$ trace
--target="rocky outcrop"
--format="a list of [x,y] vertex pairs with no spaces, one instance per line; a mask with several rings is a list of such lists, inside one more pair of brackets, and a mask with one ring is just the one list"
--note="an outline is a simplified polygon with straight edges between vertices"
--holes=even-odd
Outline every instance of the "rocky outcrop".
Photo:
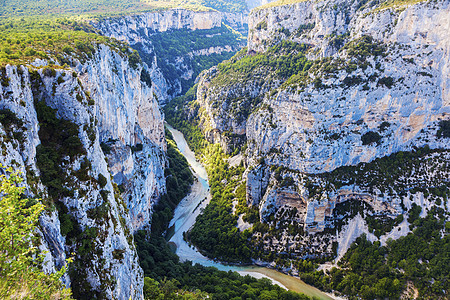
[[[219,27],[224,23],[234,26],[237,28],[242,27],[246,22],[246,18],[244,14],[238,14],[226,13],[215,11],[201,11],[197,12],[184,9],[172,9],[159,12],[152,12],[115,18],[111,18],[92,24],[102,32],[110,35],[116,39],[129,42],[131,45],[142,41],[145,36],[149,37],[153,33],[181,29],[197,30],[199,29],[204,30]],[[138,32],[143,31],[144,35]]]
[[[274,164],[310,173],[329,171],[343,165],[352,165],[413,147],[427,145],[433,148],[445,148],[448,141],[435,136],[438,121],[448,118],[450,101],[448,87],[450,83],[448,73],[450,57],[447,51],[450,42],[442,19],[450,13],[449,2],[444,0],[439,7],[426,3],[417,4],[399,13],[391,9],[375,12],[359,11],[354,17],[350,12],[347,28],[340,26],[342,10],[338,9],[333,19],[337,21],[330,26],[327,21],[333,3],[324,2],[314,3],[326,8],[318,17],[317,22],[324,22],[317,31],[312,30],[308,39],[300,41],[318,46],[322,41],[316,37],[330,28],[335,32],[349,29],[351,40],[368,34],[374,37],[377,43],[381,42],[388,45],[382,58],[374,57],[367,58],[368,68],[352,71],[340,70],[331,78],[323,80],[320,88],[310,85],[303,91],[295,91],[289,88],[279,89],[278,93],[264,99],[265,106],[275,108],[271,114],[266,108],[265,113],[253,114],[248,120],[247,137],[256,143],[249,143],[251,153],[267,154],[273,148],[280,150],[289,160],[284,159],[276,154]],[[379,132],[383,138],[376,143],[365,144],[361,137],[369,131]],[[282,9],[305,10],[310,1],[277,8],[278,16],[283,19]],[[334,56],[348,61],[355,59],[343,51]],[[251,19],[254,23],[258,21],[262,11],[258,11]],[[360,83],[345,82],[351,78],[357,78]],[[392,85],[382,83],[384,77],[392,81]],[[276,128],[266,126],[269,117]],[[256,47],[249,41],[249,49]],[[326,47],[322,47],[322,53],[326,53]],[[298,150],[288,145],[295,144]],[[424,39],[424,32],[430,35]],[[314,8],[316,12],[322,10]]]
[[[113,52],[108,46],[99,45],[91,58],[84,62],[66,57],[73,62],[73,67],[41,67],[46,63],[37,61],[34,66],[7,66],[1,72],[4,79],[0,87],[1,109],[12,112],[17,118],[8,123],[3,120],[0,128],[3,152],[0,156],[0,163],[21,171],[26,179],[28,197],[40,197],[48,207],[47,212],[41,217],[42,249],[48,249],[50,254],[46,259],[46,269],[60,268],[68,257],[75,253],[75,259],[71,266],[70,279],[75,296],[90,294],[109,298],[130,299],[142,299],[143,277],[133,240],[132,232],[149,226],[152,204],[165,189],[164,168],[166,163],[163,121],[153,89],[141,81],[141,66],[131,67],[126,54]],[[41,128],[47,124],[54,124],[45,128],[59,128],[59,122],[65,122],[61,139],[46,135]],[[60,175],[44,178],[53,171]],[[62,164],[56,165],[61,154]],[[61,141],[74,146],[61,145]],[[56,185],[50,182],[61,182]]]

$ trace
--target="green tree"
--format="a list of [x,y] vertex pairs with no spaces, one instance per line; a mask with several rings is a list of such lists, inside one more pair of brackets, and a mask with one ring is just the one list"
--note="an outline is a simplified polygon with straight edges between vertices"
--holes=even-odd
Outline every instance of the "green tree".
[[47,275],[40,268],[43,258],[35,245],[38,241],[35,232],[39,216],[45,207],[37,200],[24,198],[23,193],[25,188],[20,186],[23,179],[21,177],[19,173],[15,172],[10,168],[4,168],[0,164],[0,168],[5,175],[0,175],[0,299],[70,299],[70,289],[65,288],[60,280],[66,269],[64,267],[59,271],[53,274]]

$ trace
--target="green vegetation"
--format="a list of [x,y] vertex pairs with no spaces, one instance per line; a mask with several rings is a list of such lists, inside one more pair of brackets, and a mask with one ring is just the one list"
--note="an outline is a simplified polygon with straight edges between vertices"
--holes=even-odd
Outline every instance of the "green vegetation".
[[[250,262],[252,254],[247,241],[251,235],[251,231],[244,231],[242,234],[236,226],[238,217],[232,213],[233,200],[237,197],[235,190],[240,183],[242,175],[245,169],[242,165],[235,167],[229,167],[224,155],[219,145],[212,145],[203,150],[204,162],[208,175],[210,185],[211,201],[205,209],[202,214],[198,216],[192,230],[187,234],[187,238],[210,257],[217,258],[223,261],[240,262]],[[245,201],[245,189],[243,189],[244,205],[243,209],[247,208]]]
[[[259,52],[249,51],[245,48],[239,52],[229,60],[221,63],[217,67],[218,72],[210,76],[211,82],[208,93],[217,96],[213,97],[214,101],[211,105],[214,113],[232,118],[238,123],[245,122],[250,114],[258,109],[262,99],[266,96],[272,97],[277,94],[277,88],[295,93],[303,92],[309,84],[313,84],[315,89],[325,89],[342,87],[347,88],[365,83],[363,90],[371,89],[367,84],[378,79],[377,72],[369,76],[349,75],[359,68],[365,70],[369,65],[368,57],[374,57],[377,61],[386,55],[386,46],[369,36],[363,36],[348,43],[342,47],[343,42],[348,38],[347,33],[339,36],[329,36],[340,50],[342,55],[349,59],[328,57],[315,60],[308,60],[306,55],[312,50],[310,46],[284,40],[278,43],[268,44],[266,52]],[[338,78],[340,70],[349,73],[341,83],[325,84],[325,79]],[[378,84],[390,88],[394,85],[395,80],[389,77],[379,79]],[[312,23],[300,26],[299,31],[308,30],[316,25]],[[263,29],[264,22],[257,25]],[[224,88],[230,92],[224,93]],[[304,101],[308,101],[306,96]]]
[[377,83],[377,86],[384,86],[390,89],[394,84],[394,79],[391,77],[382,77],[384,78],[380,78]]
[[0,20],[0,65],[11,64],[25,64],[30,62],[37,58],[44,59],[52,59],[62,64],[72,65],[72,60],[66,55],[82,60],[92,57],[98,44],[106,44],[122,55],[130,55],[129,47],[125,44],[116,40],[95,34],[93,28],[85,23],[65,18],[49,18],[45,19],[33,18],[25,19],[10,19]]
[[368,131],[363,135],[361,137],[362,145],[369,145],[373,143],[379,143],[382,137],[381,135],[376,132],[372,131]]
[[[267,299],[306,300],[311,298],[304,295],[285,290],[277,285],[273,285],[269,279],[256,279],[249,276],[241,276],[235,272],[231,272],[220,271],[213,267],[205,267],[198,264],[194,265],[190,262],[180,263],[178,258],[169,248],[163,237],[153,236],[146,240],[145,232],[140,231],[135,237],[136,245],[145,277],[149,277],[160,282],[156,285],[164,285],[167,280],[172,281],[172,290],[181,289],[185,291],[196,291],[200,290],[209,294],[212,299]],[[152,285],[156,284],[153,280],[149,280]],[[150,297],[147,299],[154,299]]]
[[366,59],[366,57],[371,56],[386,56],[386,49],[384,45],[377,42],[370,36],[365,35],[357,39],[351,41],[345,45],[343,49],[347,50],[348,56],[355,57],[362,61]]
[[157,205],[155,205],[152,220],[152,231],[155,235],[160,236],[166,231],[170,221],[173,217],[173,212],[178,204],[189,192],[194,179],[187,161],[184,156],[180,153],[170,132],[166,129],[165,133],[167,144],[167,154],[169,167],[165,169],[167,193],[162,196]]
[[12,168],[5,168],[0,165],[1,172],[0,181],[0,299],[71,299],[70,289],[65,288],[60,280],[66,270],[65,266],[53,274],[47,275],[41,270],[44,255],[38,251],[39,238],[35,235],[39,216],[44,209],[44,205],[38,199],[27,199],[24,195],[25,187],[21,187],[23,180],[18,172],[13,172]]
[[436,134],[437,137],[439,138],[443,137],[446,138],[450,138],[450,120],[440,120],[438,126],[439,124],[439,128]]
[[[239,49],[244,44],[245,40],[242,35],[226,25],[222,25],[222,27],[204,30],[195,30],[181,29],[152,34],[149,39],[153,46],[159,67],[167,80],[172,84],[179,80],[181,81],[182,94],[186,93],[187,91],[194,83],[195,78],[204,70],[216,65],[226,59],[228,59],[235,53],[235,49]],[[229,46],[234,50],[227,52],[223,52],[219,54],[201,55],[191,55],[195,51],[212,47],[224,47]],[[142,58],[149,65],[153,64],[154,56],[152,55],[148,56],[145,51],[141,50],[143,46],[137,43],[134,47],[139,50]],[[177,66],[181,57],[183,58],[183,64],[193,69],[194,73],[190,79],[184,79],[185,70]],[[175,91],[170,92],[172,95]]]
[[[340,268],[333,268],[330,272],[316,271],[301,274],[301,278],[306,282],[314,285],[324,290],[337,290],[353,299],[399,299],[402,292],[407,288],[407,284],[413,284],[418,290],[420,299],[445,299],[449,296],[450,276],[450,271],[448,267],[450,260],[450,233],[449,226],[445,225],[445,212],[439,208],[433,208],[424,219],[416,217],[414,222],[415,230],[406,236],[394,241],[388,241],[387,246],[381,246],[379,242],[372,243],[366,240],[364,235],[358,238],[351,246],[343,258],[338,264]],[[445,233],[441,233],[444,229]]]
[[[167,232],[167,227],[177,203],[188,193],[189,188],[180,192],[180,185],[167,184],[167,195],[163,197],[155,208],[154,216],[157,220],[152,225],[152,231],[148,234],[142,230],[135,235],[135,241],[141,264],[146,277],[144,283],[144,295],[146,299],[204,299],[208,294],[211,299],[267,299],[306,300],[310,297],[285,290],[265,279],[259,280],[249,276],[241,276],[237,273],[220,271],[212,267],[206,267],[188,262],[180,263],[177,255],[172,252],[166,241],[161,235],[170,236],[170,228]],[[189,183],[182,178],[187,177],[187,163],[174,144],[170,132],[166,131],[168,146],[169,164],[166,174],[167,178],[178,176],[176,181],[182,181],[182,185]],[[213,145],[217,160],[222,157],[219,148]],[[185,172],[186,176],[176,175]],[[220,177],[217,172],[216,178]]]
[[[348,37],[348,33],[338,36],[333,35],[329,43],[339,49],[347,59],[327,57],[308,62],[309,68],[292,76],[282,84],[282,88],[303,91],[307,84],[313,83],[316,89],[321,89],[342,87],[346,88],[364,83],[363,90],[369,90],[367,83],[375,81],[378,76],[376,72],[367,77],[358,75],[347,75],[341,85],[327,85],[323,84],[323,79],[338,78],[338,72],[345,70],[346,74],[350,74],[359,68],[365,71],[369,65],[367,58],[372,57],[376,60],[387,55],[386,49],[386,45],[377,41],[369,36],[363,36],[349,42],[343,46],[342,45]],[[378,86],[384,86],[391,88],[395,81],[393,77],[386,77],[378,80]],[[376,69],[381,69],[381,62],[376,62]]]
[[255,29],[258,30],[267,30],[267,26],[268,26],[266,21],[264,20],[262,21],[255,26]]
[[157,281],[149,277],[144,277],[144,299],[149,300],[169,300],[178,299],[182,300],[197,299],[206,299],[210,298],[208,294],[199,290],[191,292],[177,288],[181,284],[175,279],[170,280],[164,279],[160,282]]
[[[61,199],[74,196],[74,190],[80,181],[94,185],[104,185],[106,180],[99,176],[98,180],[88,175],[91,165],[85,156],[86,151],[79,137],[80,129],[78,125],[70,121],[57,117],[57,110],[47,106],[45,100],[48,96],[40,75],[36,70],[30,70],[30,76],[35,108],[40,127],[38,132],[41,144],[36,147],[36,164],[40,171],[41,182],[47,187],[49,198],[45,200],[46,209],[50,210],[57,209],[61,227],[61,232],[66,238],[66,244],[76,255],[69,268],[69,274],[71,278],[72,292],[76,299],[90,299],[94,297],[100,298],[105,290],[94,290],[87,280],[87,270],[95,256],[99,257],[102,253],[102,248],[98,247],[96,239],[106,236],[101,227],[87,227],[83,229]],[[101,190],[101,196],[104,202],[98,207],[88,211],[88,216],[100,218],[95,222],[99,223],[104,219],[108,218],[107,190]],[[79,170],[75,171],[69,166],[77,159],[82,159]],[[105,270],[102,280],[102,289],[109,283]],[[46,76],[53,76],[54,70],[48,68]],[[83,192],[80,188],[79,194],[81,197]]]
[[242,50],[231,59],[218,65],[219,74],[213,80],[214,84],[232,84],[238,82],[246,82],[262,75],[273,74],[274,78],[286,80],[293,75],[303,71],[307,71],[311,65],[304,54],[309,47],[305,45],[283,40],[282,42],[270,48],[264,53],[258,53],[254,55],[246,55],[247,49],[245,48]]
[[[371,162],[367,163],[361,163],[356,166],[344,166],[336,169],[331,172],[320,174],[315,176],[325,179],[329,182],[337,189],[345,185],[356,185],[367,190],[369,193],[373,193],[374,189],[378,189],[383,193],[405,195],[407,191],[414,193],[420,191],[430,194],[434,194],[444,198],[450,196],[450,190],[447,183],[443,182],[443,176],[442,171],[448,170],[449,164],[444,157],[445,154],[448,150],[437,149],[433,150],[427,147],[423,147],[410,151],[401,151],[382,158],[378,158]],[[436,171],[436,175],[428,178],[423,178],[413,181],[410,179],[415,178],[414,174],[426,174],[426,169],[432,169]]]
[[[383,298],[398,299],[403,291],[411,284],[418,289],[423,298],[444,299],[448,293],[448,270],[442,270],[448,261],[449,227],[444,235],[437,233],[444,228],[444,215],[441,209],[434,208],[425,219],[420,219],[420,207],[414,206],[409,212],[408,221],[415,230],[412,234],[398,240],[390,242],[384,248],[378,243],[372,244],[361,237],[354,243],[337,268],[328,272],[316,271],[317,265],[288,255],[267,253],[253,237],[253,233],[261,233],[265,240],[280,237],[284,229],[295,235],[295,228],[269,218],[268,224],[259,222],[259,216],[253,219],[253,228],[241,234],[236,228],[236,217],[231,213],[232,201],[239,198],[239,187],[236,182],[239,171],[228,166],[218,146],[196,145],[191,138],[190,146],[196,148],[205,157],[213,198],[202,214],[187,237],[208,256],[227,261],[244,262],[251,258],[258,258],[269,261],[276,261],[278,266],[288,266],[292,263],[300,272],[300,277],[306,282],[326,291],[335,290],[347,295],[352,299],[379,299]],[[437,197],[443,197],[447,201],[450,190],[442,181],[441,171],[448,167],[445,158],[442,160],[445,150],[433,150],[426,147],[409,152],[400,152],[370,162],[348,167],[341,167],[329,173],[315,175],[333,184],[326,189],[352,184],[367,188],[370,193],[376,188],[391,195],[395,193],[402,195],[407,191],[414,193],[421,191],[429,198],[439,202]],[[349,201],[335,208],[336,220],[342,220],[335,223],[333,228],[339,228],[345,220],[365,210],[370,213],[363,215],[371,231],[378,236],[387,232],[403,221],[403,214],[394,219],[386,216],[374,216],[369,206],[363,202]],[[177,110],[172,107],[170,111],[176,111],[174,119],[178,125],[191,124],[182,109],[182,101],[186,99],[178,99]],[[412,174],[421,173],[430,168],[437,171],[435,178],[427,178],[418,183],[406,181],[403,178],[413,178]],[[310,196],[321,195],[322,189],[311,185]],[[377,138],[365,137],[366,142],[377,142]],[[381,131],[390,126],[387,122],[380,127]],[[189,128],[179,128],[189,134]],[[248,216],[252,216],[252,210],[248,209]],[[196,102],[188,102],[191,107]],[[433,258],[439,252],[439,258]],[[196,132],[201,133],[196,126]],[[283,177],[279,176],[280,180],[284,181]]]
[[26,129],[21,119],[17,117],[15,113],[14,113],[8,109],[0,109],[0,123],[2,124],[6,134],[3,138],[2,149],[3,155],[7,151],[6,144],[9,140],[13,143],[14,147],[19,147],[17,146],[23,147],[24,139],[24,133]]
[[67,155],[72,163],[76,157],[86,154],[86,152],[78,136],[79,130],[77,125],[69,121],[56,118],[56,110],[48,106],[47,106],[43,100],[35,102],[36,111],[40,125],[39,136],[42,143],[36,147],[36,157],[37,165],[40,170],[42,183],[47,186],[49,194],[55,200],[65,196],[73,195],[73,192],[65,185],[69,180],[68,176],[61,166],[64,165],[64,161]]
[[[194,85],[186,94],[170,101],[164,108],[166,119],[167,122],[182,132],[190,148],[197,154],[201,152],[201,150],[207,146],[207,142],[201,130],[198,125],[200,121],[199,104],[195,102],[197,90],[197,85]],[[189,114],[185,112],[189,110]]]
[[[231,86],[238,86],[242,92],[236,93],[229,97],[224,97],[212,104],[214,109],[221,107],[227,107],[227,114],[238,122],[242,122],[246,120],[250,113],[255,110],[261,101],[264,93],[272,88],[276,87],[282,82],[286,80],[290,77],[299,73],[306,73],[312,64],[304,55],[309,46],[288,41],[284,41],[272,47],[271,47],[264,53],[247,53],[246,47],[229,60],[219,64],[217,68],[219,72],[215,74],[211,81],[211,91],[219,94],[228,95],[225,93],[221,93],[220,91]],[[252,86],[263,89],[259,91],[260,96],[255,96],[253,91],[251,94],[246,88]]]
[[0,17],[8,17],[12,16],[17,17],[40,16],[65,15],[74,16],[90,17],[131,14],[146,11],[155,11],[181,7],[196,11],[207,11],[213,9],[230,12],[240,12],[246,9],[246,5],[244,1],[240,0],[231,0],[233,1],[219,0],[215,1],[209,0],[190,0],[186,1],[180,0],[88,0],[73,0],[69,1],[49,0],[39,0],[41,1],[29,0],[20,1],[16,0],[3,1],[0,12]]
[[[43,59],[52,59],[62,64],[72,65],[72,57],[83,60],[91,57],[98,44],[106,44],[118,53],[129,56],[131,66],[135,67],[141,61],[137,53],[129,50],[129,46],[119,41],[102,36],[88,23],[89,19],[110,13],[125,14],[129,12],[144,10],[152,10],[164,8],[173,8],[183,6],[193,8],[197,5],[199,10],[209,10],[203,4],[225,9],[238,10],[243,9],[244,1],[191,1],[191,3],[184,1],[149,1],[95,0],[69,1],[63,2],[54,0],[40,1],[9,1],[0,10],[0,65],[11,64],[26,64],[38,58]],[[183,93],[192,85],[195,78],[201,71],[231,57],[234,52],[228,52],[193,58],[188,55],[189,47],[194,46],[194,50],[211,46],[229,45],[231,41],[231,47],[239,48],[244,40],[240,34],[228,27],[224,26],[216,29],[190,31],[182,29],[177,31],[160,33],[153,35],[156,53],[164,74],[171,80],[181,77],[181,70],[175,69],[173,59],[181,54],[194,69],[193,79],[183,83]],[[149,58],[145,61],[151,66],[152,58]]]
[[[301,24],[295,32],[295,36],[299,37],[304,33],[309,31],[315,27],[315,23],[308,23],[306,24]],[[336,41],[335,44],[338,44],[339,42],[340,41]]]
[[277,0],[279,1],[270,2],[266,4],[260,6],[254,9],[256,10],[260,10],[278,6],[289,5],[301,2],[305,2],[307,0]]
[[408,6],[413,5],[417,3],[429,1],[427,0],[385,0],[383,1],[379,1],[381,2],[380,6],[375,10],[387,9],[392,8],[398,9],[401,9],[402,6]]
[[[402,271],[394,268],[388,271],[376,265],[371,267],[376,276],[367,280],[361,277],[361,267],[351,263],[336,269],[329,273],[315,271],[318,265],[297,258],[312,252],[294,252],[287,248],[285,253],[274,254],[261,244],[266,240],[280,239],[284,233],[305,235],[300,224],[286,223],[274,216],[268,216],[264,223],[259,222],[259,214],[254,218],[253,210],[249,208],[245,220],[252,220],[253,228],[242,233],[235,227],[237,216],[231,213],[232,202],[239,198],[239,174],[225,163],[226,156],[219,149],[208,146],[198,126],[206,127],[200,116],[204,113],[195,100],[195,90],[166,106],[165,111],[169,122],[184,133],[190,146],[198,155],[203,156],[206,165],[210,162],[213,167],[208,171],[213,199],[186,237],[209,257],[232,262],[245,262],[252,258],[258,258],[267,261],[276,261],[277,266],[289,267],[292,263],[301,273],[302,279],[322,289],[339,291],[354,298],[359,297],[366,299],[387,298],[397,299],[410,281],[415,286],[422,284],[420,279],[406,279],[397,274]],[[434,150],[425,147],[408,152],[401,152],[366,163],[362,163],[356,166],[339,168],[329,173],[308,176],[326,179],[325,185],[317,186],[311,184],[310,197],[319,197],[326,191],[337,189],[345,185],[357,184],[371,194],[376,190],[382,192],[381,196],[403,196],[409,193],[423,192],[426,197],[440,206],[442,200],[447,201],[450,189],[442,180],[449,163],[445,159],[446,151],[438,149]],[[304,74],[332,74],[338,70],[344,69],[351,72],[359,67],[364,68],[368,56],[384,56],[384,46],[363,37],[360,41],[346,46],[354,63],[348,64],[341,60],[322,60],[314,62]],[[372,208],[363,201],[349,201],[335,208],[336,221],[333,228],[339,228],[350,218],[363,210],[367,211],[363,216],[367,223],[371,232],[378,236],[390,231],[403,221],[404,216],[393,217],[376,215]],[[257,54],[248,55],[244,49],[230,60],[219,65],[219,73],[211,80],[213,82],[224,73],[222,80],[214,83],[224,84],[245,82],[245,73],[252,73],[254,77],[247,79],[254,83],[258,80],[258,68],[262,65],[266,67],[264,54]],[[365,253],[375,253],[375,260],[383,261],[390,252],[376,243],[372,248],[358,240],[364,249],[359,250]],[[374,131],[361,136],[363,145],[380,142],[381,135]],[[333,244],[333,250],[328,253],[323,252],[323,257],[316,258],[316,262],[328,261],[336,254],[337,244]],[[419,178],[411,180],[413,174],[425,174],[428,169],[436,170],[436,178]],[[422,227],[423,223],[413,208],[410,212],[412,226]],[[365,79],[349,75],[343,84],[349,86],[360,83]],[[382,79],[380,83],[390,88],[394,80]],[[387,121],[378,128],[379,132],[384,132],[390,125]],[[441,122],[437,132],[443,136],[446,124]],[[289,178],[279,177],[279,185],[289,184]],[[342,282],[348,268],[357,270]],[[425,284],[432,284],[434,277]],[[299,76],[300,72],[289,77]],[[434,267],[429,267],[432,274]],[[311,265],[306,268],[303,263]],[[262,236],[259,240],[254,236]],[[368,80],[375,81],[376,77]],[[233,76],[226,76],[235,72]],[[444,285],[447,279],[443,279]]]

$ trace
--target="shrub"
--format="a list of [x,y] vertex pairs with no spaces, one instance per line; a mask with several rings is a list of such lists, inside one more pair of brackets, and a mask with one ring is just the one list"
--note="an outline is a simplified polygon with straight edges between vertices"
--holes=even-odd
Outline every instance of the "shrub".
[[62,51],[68,54],[71,54],[69,53],[74,52],[74,49],[71,47],[67,45],[65,45],[62,49]]
[[266,21],[264,20],[260,22],[256,25],[255,29],[258,30],[267,30],[267,28],[268,26]]
[[51,77],[55,77],[56,75],[56,70],[50,67],[45,67],[43,71],[44,76]]
[[35,50],[31,48],[26,48],[23,53],[26,56],[34,56],[36,54],[36,50]]
[[112,148],[109,144],[105,142],[101,142],[100,145],[101,148],[105,155],[109,154],[110,153]]
[[116,249],[114,250],[113,250],[112,254],[114,259],[118,260],[122,260],[124,257],[125,250],[123,249]]
[[390,127],[390,123],[385,121],[383,121],[379,126],[379,131],[383,132],[384,131],[389,127]]
[[391,77],[382,77],[384,78],[380,78],[377,83],[377,86],[379,86],[383,85],[390,89],[393,85],[394,83],[394,79]]
[[131,67],[133,68],[137,68],[138,64],[141,64],[142,62],[141,57],[140,59],[139,53],[135,50],[133,50],[129,55],[129,62]]
[[373,143],[379,143],[382,137],[378,133],[373,131],[370,131],[361,136],[361,140],[363,145],[369,145]]
[[137,145],[131,146],[131,149],[133,153],[142,151],[143,149],[143,144],[139,143],[135,144]]
[[0,109],[0,122],[5,128],[10,129],[12,125],[17,125],[15,126],[21,127],[23,124],[22,120],[17,117],[15,113],[8,109]]
[[437,137],[439,138],[443,137],[446,138],[450,138],[450,120],[441,120],[439,123],[439,128],[436,134]]

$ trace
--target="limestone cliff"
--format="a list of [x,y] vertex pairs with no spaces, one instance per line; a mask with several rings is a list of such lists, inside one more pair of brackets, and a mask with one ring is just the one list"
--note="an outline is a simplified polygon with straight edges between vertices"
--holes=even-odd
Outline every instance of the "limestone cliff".
[[34,65],[8,66],[1,69],[0,104],[3,115],[11,116],[8,123],[4,118],[0,127],[3,151],[0,157],[0,163],[21,171],[26,179],[28,197],[41,197],[48,209],[40,220],[40,230],[43,238],[41,248],[50,250],[46,259],[47,269],[60,268],[68,257],[74,255],[75,260],[71,265],[67,282],[71,281],[74,295],[80,298],[91,296],[124,299],[142,299],[143,273],[139,265],[132,234],[137,230],[149,225],[152,205],[159,195],[165,191],[164,167],[166,163],[163,119],[154,95],[154,89],[141,81],[141,65],[131,66],[126,54],[113,51],[107,46],[99,45],[90,58],[80,61],[69,56],[64,58],[71,63],[71,67],[58,65],[46,66],[46,62],[37,60]]
[[[429,193],[437,187],[447,190],[449,185],[448,160],[449,141],[448,134],[442,134],[450,119],[449,31],[450,1],[427,1],[401,6],[389,2],[343,1],[321,1],[306,1],[285,5],[272,4],[254,9],[249,17],[248,48],[228,61],[201,74],[197,91],[197,102],[200,106],[202,130],[210,141],[223,143],[229,153],[246,141],[247,179],[247,202],[258,206],[262,221],[276,220],[301,225],[308,233],[322,233],[314,237],[306,235],[301,242],[287,232],[271,242],[277,251],[296,251],[300,256],[332,254],[332,241],[338,242],[336,229],[345,231],[341,219],[349,220],[362,214],[370,224],[371,218],[394,224],[394,218],[407,212],[413,202],[422,206],[424,213],[433,205],[448,209],[449,204],[442,195]],[[406,155],[415,162],[409,166],[402,156]],[[353,202],[365,208],[361,212],[351,206]],[[371,224],[362,231],[375,231]],[[393,162],[396,167],[380,170]],[[396,168],[404,173],[399,175]]]
[[192,84],[200,69],[208,68],[224,59],[228,58],[243,46],[243,39],[235,30],[242,32],[247,32],[247,16],[243,13],[229,13],[214,11],[196,12],[184,9],[172,9],[161,12],[153,12],[115,18],[108,18],[92,23],[104,35],[126,42],[139,51],[143,60],[149,67],[149,74],[155,86],[155,92],[161,103],[187,90]]

